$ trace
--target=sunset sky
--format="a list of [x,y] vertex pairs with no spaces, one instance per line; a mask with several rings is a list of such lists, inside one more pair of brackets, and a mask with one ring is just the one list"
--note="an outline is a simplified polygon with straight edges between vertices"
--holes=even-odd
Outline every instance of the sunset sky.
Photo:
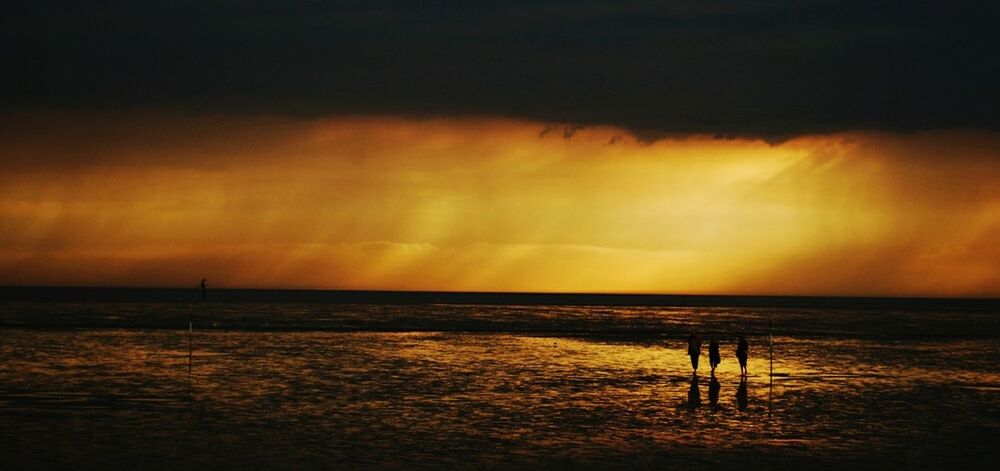
[[8,69],[0,81],[0,285],[194,286],[204,275],[214,287],[501,291],[948,296],[1000,296],[1000,88],[996,84],[1000,63],[991,29],[997,6],[958,3],[941,6],[906,3],[874,9],[823,2],[570,2],[490,2],[414,5],[390,2],[252,1],[248,2],[164,2],[162,6],[45,2],[18,5],[0,24]]

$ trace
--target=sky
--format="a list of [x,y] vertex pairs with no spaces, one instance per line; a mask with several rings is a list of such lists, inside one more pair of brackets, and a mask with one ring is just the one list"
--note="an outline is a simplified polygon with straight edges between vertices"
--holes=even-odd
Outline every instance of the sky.
[[0,285],[193,286],[204,276],[216,287],[511,291],[918,296],[1000,296],[1000,132],[996,6],[987,2],[710,2],[337,2],[288,0],[229,2],[28,2],[8,7],[0,26],[5,71],[0,80]]

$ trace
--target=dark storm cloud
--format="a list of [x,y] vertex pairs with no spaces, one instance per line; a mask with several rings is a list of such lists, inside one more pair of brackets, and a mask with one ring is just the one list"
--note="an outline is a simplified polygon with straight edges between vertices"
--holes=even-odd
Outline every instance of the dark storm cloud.
[[441,2],[212,1],[75,2],[36,1],[6,6],[1,25],[5,71],[0,78],[0,96],[6,109],[119,107],[168,108],[195,111],[308,115],[367,113],[417,115],[497,115],[576,124],[613,124],[627,127],[643,138],[691,132],[776,139],[804,133],[865,129],[905,131],[932,128],[971,127],[998,128],[1000,53],[995,35],[999,7],[994,2],[638,2],[614,1],[523,2],[513,1]]

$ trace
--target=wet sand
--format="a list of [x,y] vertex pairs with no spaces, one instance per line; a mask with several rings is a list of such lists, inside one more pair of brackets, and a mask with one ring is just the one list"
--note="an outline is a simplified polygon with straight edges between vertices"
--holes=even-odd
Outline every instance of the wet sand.
[[[647,468],[651,466],[771,468],[786,464],[921,468],[991,466],[999,456],[994,443],[1000,431],[1000,374],[993,363],[1000,351],[996,336],[905,335],[898,338],[854,334],[847,326],[861,321],[843,318],[836,334],[775,336],[774,378],[768,376],[766,336],[750,336],[751,358],[743,407],[734,340],[724,337],[715,404],[705,348],[695,389],[683,338],[589,334],[564,335],[492,332],[359,332],[215,330],[195,331],[189,372],[188,335],[185,329],[75,329],[7,327],[0,330],[0,459],[12,468],[123,468],[324,468],[346,466],[357,468]],[[596,322],[603,314],[578,307],[577,326]],[[634,316],[633,324],[665,322],[661,312]],[[758,313],[759,320],[777,317],[794,326],[797,313]],[[708,328],[729,325],[723,312],[699,325]],[[5,321],[21,319],[7,306]]]

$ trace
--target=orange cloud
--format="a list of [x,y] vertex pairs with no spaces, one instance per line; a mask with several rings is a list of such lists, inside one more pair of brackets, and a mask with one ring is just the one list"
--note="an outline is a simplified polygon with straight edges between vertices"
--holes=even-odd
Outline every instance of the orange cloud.
[[0,284],[185,286],[205,275],[217,286],[454,290],[1000,296],[1000,135],[991,132],[955,131],[902,136],[859,133],[803,137],[780,144],[693,136],[644,144],[615,127],[549,132],[542,123],[492,119],[461,120],[348,117],[329,119],[286,119],[108,113],[5,116],[0,157]]

